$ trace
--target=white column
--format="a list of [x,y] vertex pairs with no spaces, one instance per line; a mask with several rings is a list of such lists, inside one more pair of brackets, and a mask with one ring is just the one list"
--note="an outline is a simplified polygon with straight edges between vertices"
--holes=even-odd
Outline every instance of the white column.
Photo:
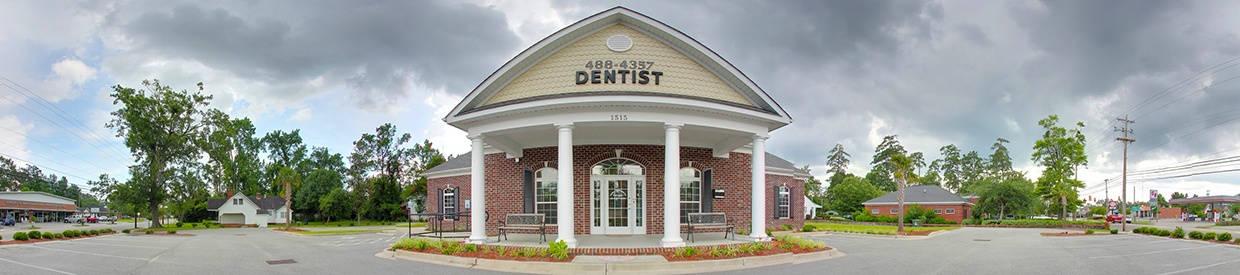
[[558,132],[558,163],[557,168],[558,172],[557,185],[557,214],[558,240],[562,240],[571,248],[577,247],[577,241],[574,236],[574,222],[575,218],[574,209],[573,153],[572,152],[573,140],[572,142],[574,125],[571,123],[564,124],[556,124]]
[[471,233],[468,242],[473,243],[485,243],[486,239],[485,194],[485,163],[483,149],[483,136],[479,134],[470,137],[472,142],[471,161],[471,210],[470,214],[471,226]]
[[667,123],[665,126],[665,135],[664,192],[664,236],[661,241],[662,247],[676,247],[686,245],[680,235],[680,207],[679,203],[680,191],[679,167],[680,159],[680,130],[683,124],[677,124]]
[[768,137],[764,135],[755,135],[752,145],[751,183],[752,187],[751,208],[751,236],[757,241],[764,241],[769,239],[765,232],[765,219],[766,215],[765,192],[767,190],[765,182],[765,141]]

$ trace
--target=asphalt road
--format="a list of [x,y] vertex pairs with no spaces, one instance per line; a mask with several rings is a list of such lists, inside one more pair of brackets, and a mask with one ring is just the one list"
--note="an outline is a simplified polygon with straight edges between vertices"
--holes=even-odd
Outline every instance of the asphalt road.
[[[779,266],[762,268],[764,274],[791,274],[819,271],[835,274],[1235,274],[1240,267],[1240,246],[1207,243],[1128,234],[1066,237],[1043,237],[1038,233],[1054,231],[1046,229],[964,228],[930,238],[917,240],[884,238],[858,235],[838,234],[818,238],[848,255],[843,257],[798,265]],[[728,274],[752,274],[753,270],[740,270]]]
[[[1233,274],[1240,265],[1240,246],[1226,245],[1125,234],[1072,237],[1043,237],[1038,234],[1048,229],[1012,229],[964,228],[926,239],[900,239],[863,235],[839,234],[817,237],[848,255],[838,258],[797,265],[774,266],[728,272],[732,274],[821,274],[1122,274]],[[0,274],[343,274],[490,274],[494,272],[375,257],[376,253],[390,246],[399,236],[378,234],[308,237],[288,235],[261,228],[183,231],[198,236],[182,237],[170,236],[118,235],[25,245],[0,245]],[[297,263],[271,265],[266,262],[274,260],[293,260]]]
[[[120,234],[86,239],[38,243],[30,245],[0,245],[0,274],[287,274],[474,274],[489,272],[401,260],[380,258],[373,255],[392,245],[397,236],[376,234],[304,237],[274,232],[267,228],[244,228],[182,231],[181,233],[196,234],[190,237],[131,235]],[[293,260],[297,263],[271,265],[266,262],[274,260]]]

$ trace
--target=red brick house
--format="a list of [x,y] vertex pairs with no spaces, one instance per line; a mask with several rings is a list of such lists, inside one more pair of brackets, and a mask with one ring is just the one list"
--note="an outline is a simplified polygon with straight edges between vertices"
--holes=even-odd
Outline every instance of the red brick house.
[[765,92],[719,55],[681,32],[646,16],[620,6],[588,17],[531,46],[484,80],[443,119],[446,123],[467,132],[473,149],[425,172],[428,178],[427,213],[465,213],[457,223],[470,224],[469,242],[482,243],[495,234],[504,214],[543,213],[557,238],[576,248],[579,234],[615,235],[662,234],[659,246],[683,246],[681,227],[690,212],[723,212],[748,239],[767,241],[766,228],[790,224],[799,229],[804,221],[804,183],[810,176],[787,161],[766,152],[765,144],[770,132],[792,123],[789,115]]
[[[970,217],[975,199],[969,200],[935,185],[914,185],[905,188],[905,210],[914,205],[933,210],[938,215],[949,221],[960,222],[965,218]],[[862,203],[867,213],[877,216],[897,217],[899,213],[898,200],[898,192],[894,191]]]

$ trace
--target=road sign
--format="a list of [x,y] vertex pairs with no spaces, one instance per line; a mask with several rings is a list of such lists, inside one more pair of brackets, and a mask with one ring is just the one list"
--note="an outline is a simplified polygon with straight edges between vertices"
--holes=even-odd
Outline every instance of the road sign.
[[1109,201],[1108,204],[1108,208],[1114,209],[1117,208],[1118,205],[1116,201]]
[[1153,201],[1157,201],[1157,190],[1155,190],[1151,189],[1149,195],[1150,193],[1150,200]]

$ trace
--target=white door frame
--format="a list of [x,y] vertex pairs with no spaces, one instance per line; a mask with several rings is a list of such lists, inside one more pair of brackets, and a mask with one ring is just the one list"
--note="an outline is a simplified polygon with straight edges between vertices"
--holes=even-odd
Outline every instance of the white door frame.
[[[590,204],[590,234],[646,234],[648,221],[646,214],[648,207],[649,197],[646,191],[648,185],[644,175],[592,175],[590,181],[591,193]],[[610,188],[610,181],[623,180],[629,181],[625,193],[629,199],[628,216],[628,227],[614,227],[608,226],[609,211],[608,207],[609,193],[614,192]]]

